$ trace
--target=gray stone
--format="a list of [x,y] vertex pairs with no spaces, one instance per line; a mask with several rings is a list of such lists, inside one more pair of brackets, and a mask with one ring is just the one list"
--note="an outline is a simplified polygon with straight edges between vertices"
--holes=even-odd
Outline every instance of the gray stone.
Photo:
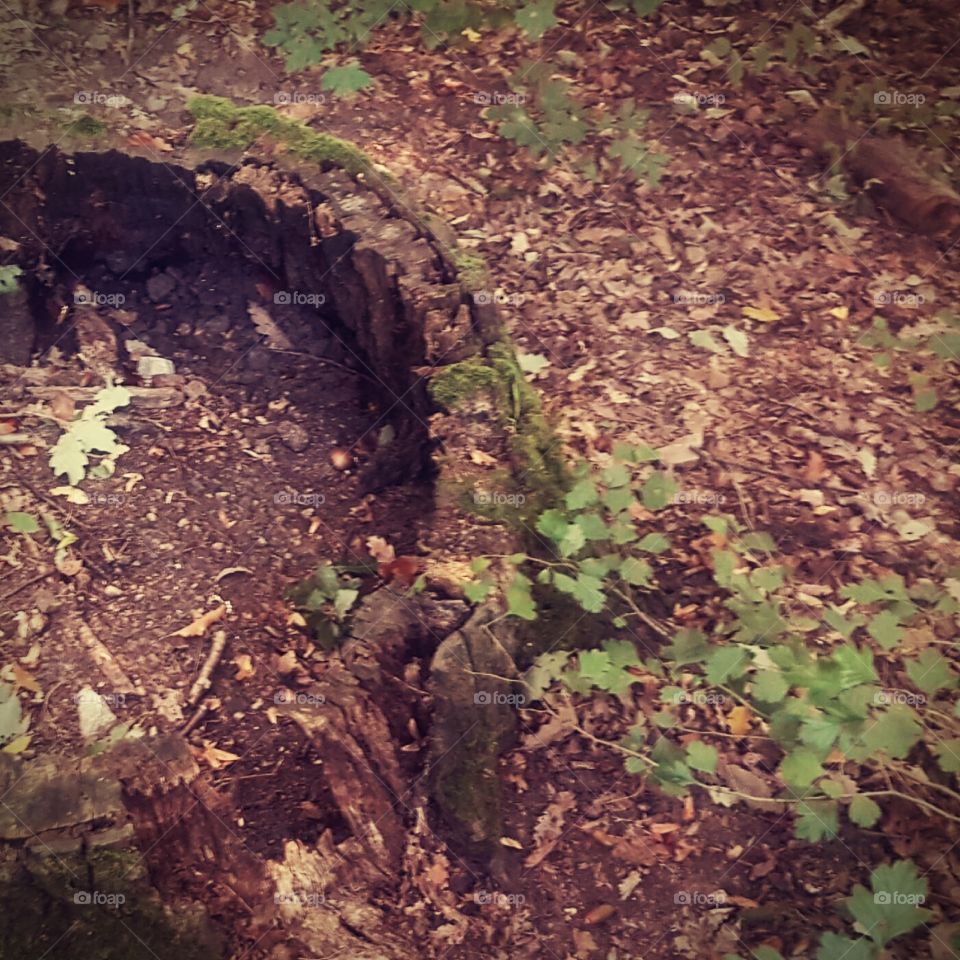
[[177,285],[175,279],[166,273],[160,273],[152,276],[147,280],[146,287],[148,295],[152,301],[159,302],[165,299],[173,292]]

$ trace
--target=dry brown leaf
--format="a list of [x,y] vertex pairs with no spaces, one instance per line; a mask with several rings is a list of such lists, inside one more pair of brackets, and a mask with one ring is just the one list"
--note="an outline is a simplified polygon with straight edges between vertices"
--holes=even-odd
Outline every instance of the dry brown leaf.
[[732,709],[726,718],[726,723],[729,731],[737,736],[744,736],[749,733],[751,726],[751,720],[752,714],[750,708],[744,705],[738,705]]
[[471,461],[475,464],[485,466],[496,466],[498,462],[495,458],[481,450],[472,449],[469,454]]
[[815,484],[819,482],[827,473],[827,469],[822,454],[816,450],[810,450],[807,463],[803,472],[803,478],[806,483]]
[[57,419],[63,422],[68,422],[73,420],[76,414],[76,404],[73,398],[65,392],[59,392],[49,399],[49,407],[53,416]]
[[222,619],[226,613],[226,606],[222,604],[220,606],[204,614],[196,619],[190,624],[173,633],[167,636],[186,638],[191,637],[200,637],[204,636],[207,629],[214,623]]
[[14,683],[16,688],[21,688],[37,694],[41,693],[42,689],[39,683],[34,676],[14,662],[11,666]]
[[264,337],[265,343],[268,348],[274,350],[292,350],[291,342],[263,307],[253,302],[248,302],[248,313],[254,326],[259,334]]
[[202,748],[192,748],[197,759],[207,763],[212,769],[217,770],[240,759],[240,757],[227,751],[221,749],[215,746],[209,741],[205,741]]
[[238,668],[234,678],[236,681],[241,682],[255,675],[256,671],[249,654],[241,654],[233,659],[233,662]]
[[556,799],[547,807],[536,823],[534,830],[534,840],[537,846],[528,856],[524,862],[525,866],[532,867],[539,865],[556,846],[563,832],[566,813],[576,805],[575,795],[569,791],[562,791],[557,794]]

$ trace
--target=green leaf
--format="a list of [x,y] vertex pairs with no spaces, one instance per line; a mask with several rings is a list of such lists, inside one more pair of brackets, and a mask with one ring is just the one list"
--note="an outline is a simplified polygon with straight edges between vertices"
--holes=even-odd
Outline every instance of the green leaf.
[[824,932],[821,938],[821,944],[816,956],[816,960],[875,960],[876,956],[873,945],[867,940],[859,937],[856,941],[830,932]]
[[572,578],[565,574],[557,573],[554,578],[554,585],[560,590],[574,597],[586,611],[593,613],[598,613],[602,611],[607,599],[602,591],[602,581],[597,578],[580,573],[576,579]]
[[569,510],[580,510],[585,507],[595,505],[598,501],[598,494],[596,486],[590,478],[584,478],[576,483],[565,496],[565,504]]
[[790,687],[789,683],[779,670],[765,670],[756,672],[752,679],[753,689],[753,696],[758,700],[764,703],[778,703],[784,699]]
[[637,548],[655,554],[659,554],[670,548],[670,539],[661,533],[650,533],[643,537],[637,545]]
[[667,506],[679,490],[679,486],[674,479],[664,472],[656,471],[647,479],[642,489],[642,498],[644,505],[650,510],[660,510]]
[[22,710],[20,701],[13,688],[7,684],[0,683],[0,744],[4,743],[23,732],[24,727],[21,715]]
[[839,829],[838,806],[835,800],[800,802],[797,808],[797,818],[795,824],[795,835],[800,839],[816,842],[826,839],[834,839],[838,834]]
[[130,391],[121,386],[105,387],[98,391],[92,403],[81,412],[81,419],[88,420],[115,412],[119,408],[129,405],[131,398]]
[[634,495],[630,487],[626,486],[617,488],[607,489],[602,496],[602,502],[612,513],[616,514],[627,509],[634,501]]
[[538,518],[535,525],[537,531],[556,543],[560,542],[566,534],[569,526],[567,519],[561,511],[552,508],[543,512]]
[[716,354],[720,354],[724,352],[723,347],[716,341],[711,333],[707,330],[697,330],[689,333],[688,337],[691,343],[696,347],[707,350],[712,353]]
[[732,644],[713,648],[708,657],[707,662],[706,676],[709,683],[716,685],[725,683],[728,679],[741,676],[745,672],[750,661],[749,653],[743,648]]
[[753,954],[754,960],[784,960],[782,954],[775,949],[767,945],[763,945],[753,950]]
[[359,595],[359,591],[355,589],[344,589],[337,590],[334,602],[335,613],[342,619],[351,608]]
[[851,801],[848,811],[850,821],[863,828],[870,828],[878,822],[882,814],[881,808],[869,797],[858,795]]
[[493,589],[494,585],[492,582],[483,580],[476,580],[463,585],[464,594],[471,603],[478,604],[482,602],[490,593]]
[[777,547],[773,539],[770,534],[764,531],[752,531],[745,534],[740,541],[739,545],[748,550],[753,551],[760,551],[772,554],[776,551]]
[[632,463],[639,463],[654,462],[659,459],[659,451],[647,445],[642,445],[636,446],[620,442],[614,444],[612,455],[617,459]]
[[718,757],[716,748],[698,741],[691,741],[686,747],[688,765],[693,769],[712,774],[716,771]]
[[540,654],[524,676],[524,681],[531,700],[538,700],[554,681],[560,677],[564,670],[571,655],[567,650]]
[[515,20],[518,26],[526,32],[530,39],[536,41],[540,39],[546,31],[555,26],[557,22],[554,12],[556,0],[535,0],[515,12]]
[[934,696],[940,689],[952,689],[956,684],[956,676],[951,669],[950,662],[940,654],[931,649],[925,649],[916,660],[906,662],[906,672],[915,686],[929,696]]
[[532,581],[522,574],[517,573],[505,593],[509,614],[528,621],[536,620],[538,613],[531,591]]
[[932,748],[937,755],[940,768],[947,773],[960,773],[960,738],[951,738],[933,744]]
[[749,356],[749,342],[747,334],[732,325],[728,325],[723,328],[722,333],[724,338],[736,355],[745,358]]
[[819,755],[804,747],[798,747],[786,755],[780,765],[779,772],[788,785],[802,789],[810,786],[816,779],[824,774]]
[[361,90],[373,84],[373,79],[355,60],[344,65],[328,69],[324,74],[321,84],[321,88],[332,93],[336,96],[351,97]]
[[36,533],[39,529],[39,525],[36,519],[31,515],[27,513],[16,511],[5,513],[5,521],[13,531],[27,535]]
[[926,921],[933,914],[919,906],[926,899],[927,881],[918,875],[916,868],[911,861],[899,861],[894,864],[877,867],[871,874],[871,891],[858,884],[846,902],[847,907],[854,919],[856,929],[870,938],[881,948],[897,937],[909,932]]
[[619,570],[620,577],[626,582],[632,585],[644,587],[650,585],[652,577],[652,568],[646,560],[634,557],[628,557],[622,563]]
[[679,631],[675,636],[672,643],[663,650],[663,656],[668,660],[674,661],[677,666],[703,662],[711,652],[705,636],[700,630],[693,628],[686,628]]
[[610,530],[604,520],[599,514],[592,512],[579,514],[573,522],[579,527],[587,541],[596,541],[609,540],[611,535]]
[[903,632],[899,625],[897,617],[891,611],[883,611],[871,620],[867,628],[869,635],[885,650],[892,650],[902,639]]
[[620,463],[614,463],[602,471],[602,480],[605,486],[609,488],[616,488],[625,486],[629,484],[631,477],[630,472],[624,464]]
[[71,432],[64,432],[50,452],[49,463],[55,475],[65,474],[71,486],[75,486],[82,481],[85,475],[85,469],[89,462],[84,446]]
[[582,527],[576,523],[568,524],[567,529],[562,539],[558,545],[558,551],[562,557],[569,557],[575,555],[583,548],[586,542],[586,538]]
[[882,752],[894,759],[903,759],[922,736],[923,728],[918,722],[914,711],[905,705],[896,704],[879,714],[862,735],[862,741],[872,752]]
[[0,266],[0,295],[6,295],[14,292],[19,288],[19,283],[17,279],[23,272],[19,266],[11,264],[9,265]]

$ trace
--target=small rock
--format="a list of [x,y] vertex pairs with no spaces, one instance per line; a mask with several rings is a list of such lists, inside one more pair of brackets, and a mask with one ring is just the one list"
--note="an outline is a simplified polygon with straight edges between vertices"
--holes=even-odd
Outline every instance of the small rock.
[[281,441],[286,447],[295,452],[301,452],[309,446],[310,440],[308,432],[300,425],[291,421],[281,421],[277,425],[276,429]]
[[104,699],[94,690],[87,685],[76,694],[76,701],[80,730],[84,740],[90,740],[102,731],[112,726],[117,719],[116,715],[112,712]]
[[158,273],[148,279],[146,285],[147,293],[152,301],[157,302],[164,300],[176,287],[176,282],[168,273]]
[[145,378],[155,377],[159,375],[169,375],[175,373],[175,365],[168,359],[163,357],[148,355],[144,355],[139,358],[137,364],[137,372],[140,377]]

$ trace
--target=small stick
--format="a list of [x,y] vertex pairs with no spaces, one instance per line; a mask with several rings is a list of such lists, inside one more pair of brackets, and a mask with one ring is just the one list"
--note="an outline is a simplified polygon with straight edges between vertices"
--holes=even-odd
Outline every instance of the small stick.
[[4,603],[9,599],[22,590],[50,576],[53,571],[48,571],[35,576],[8,591],[0,597],[0,603]]
[[191,688],[187,700],[188,706],[194,706],[211,685],[211,676],[223,654],[227,640],[226,631],[220,630],[213,634],[211,649],[200,671],[197,679]]
[[111,684],[112,692],[142,695],[144,691],[135,687],[115,659],[110,651],[96,636],[86,623],[80,623],[78,632],[80,638],[90,653],[92,658]]
[[203,700],[189,720],[179,731],[182,736],[186,737],[195,729],[210,710],[211,707],[210,698]]

